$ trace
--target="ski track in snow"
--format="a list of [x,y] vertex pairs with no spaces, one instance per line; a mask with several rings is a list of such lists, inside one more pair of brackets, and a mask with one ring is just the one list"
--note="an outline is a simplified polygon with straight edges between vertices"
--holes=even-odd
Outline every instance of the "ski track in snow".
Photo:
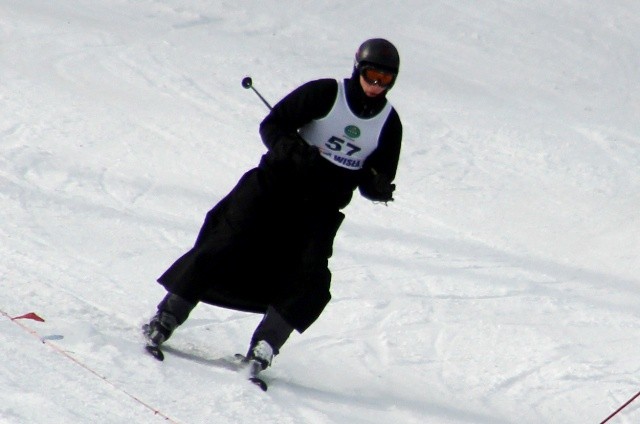
[[[302,3],[291,0],[207,3],[193,0],[87,1],[0,0],[0,105],[0,202],[3,212],[0,249],[0,310],[14,317],[35,310],[46,322],[22,321],[36,336],[0,316],[0,422],[153,423],[166,421],[153,408],[177,422],[370,423],[598,423],[640,390],[638,378],[640,207],[640,82],[640,6],[628,1],[409,1],[387,5],[361,1]],[[386,36],[400,47],[403,69],[390,97],[402,117],[405,133],[396,200],[387,207],[371,204],[356,195],[337,239],[332,260],[333,299],[318,322],[303,335],[294,334],[265,376],[270,390],[264,394],[224,365],[223,358],[244,350],[260,317],[200,305],[169,342],[170,351],[162,364],[145,354],[140,330],[165,292],[153,280],[193,243],[205,213],[265,151],[256,130],[266,111],[255,96],[239,87],[241,78],[251,74],[258,89],[273,102],[309,78],[348,76],[356,43],[373,36]],[[626,407],[612,422],[633,424],[640,416],[639,401]]]

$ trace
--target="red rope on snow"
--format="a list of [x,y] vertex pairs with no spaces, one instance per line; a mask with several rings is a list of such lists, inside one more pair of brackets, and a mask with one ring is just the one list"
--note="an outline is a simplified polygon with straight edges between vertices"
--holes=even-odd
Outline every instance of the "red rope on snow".
[[48,341],[44,338],[36,331],[16,320],[24,318],[44,322],[44,320],[35,313],[30,313],[17,317],[12,317],[0,309],[0,314],[8,318],[24,330],[54,350],[95,376],[141,405],[152,412],[156,415],[162,417],[168,422],[178,424],[178,422],[142,400],[124,389],[119,387],[97,372],[78,360],[67,352],[56,345]]

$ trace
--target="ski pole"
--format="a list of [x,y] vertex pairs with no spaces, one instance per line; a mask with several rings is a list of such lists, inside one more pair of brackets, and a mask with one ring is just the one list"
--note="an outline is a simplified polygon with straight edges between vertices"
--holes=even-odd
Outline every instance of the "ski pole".
[[246,89],[252,89],[266,106],[267,106],[269,110],[272,110],[272,107],[258,91],[257,91],[253,85],[251,77],[246,76],[248,77],[243,78],[242,82],[242,86]]
[[607,422],[638,397],[640,396],[640,392],[636,394],[624,404],[614,412],[610,415],[603,421],[599,424],[604,424]]

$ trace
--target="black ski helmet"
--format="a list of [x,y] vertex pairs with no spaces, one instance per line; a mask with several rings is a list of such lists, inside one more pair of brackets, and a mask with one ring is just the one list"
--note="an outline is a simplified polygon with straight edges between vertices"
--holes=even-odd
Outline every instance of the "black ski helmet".
[[397,75],[399,71],[400,60],[398,51],[394,45],[386,39],[377,38],[367,40],[361,44],[356,53],[355,58],[355,66],[357,70],[366,65],[370,65],[377,68],[391,72]]

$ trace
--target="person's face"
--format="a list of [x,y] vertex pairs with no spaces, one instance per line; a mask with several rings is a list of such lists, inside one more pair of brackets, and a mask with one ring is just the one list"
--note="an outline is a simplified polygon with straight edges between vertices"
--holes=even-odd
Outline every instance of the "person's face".
[[362,88],[365,94],[369,97],[375,97],[381,95],[385,90],[386,92],[386,87],[382,87],[378,85],[371,84],[361,75],[359,79]]

